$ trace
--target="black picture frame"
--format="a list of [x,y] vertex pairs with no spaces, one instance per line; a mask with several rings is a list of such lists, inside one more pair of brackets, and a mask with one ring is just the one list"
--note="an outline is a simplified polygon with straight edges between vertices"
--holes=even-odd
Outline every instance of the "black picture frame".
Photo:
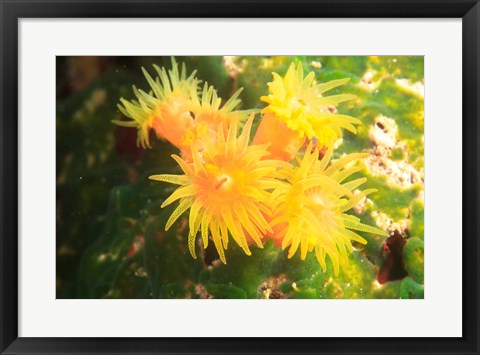
[[[1,207],[0,242],[0,354],[16,354],[39,353],[51,354],[82,353],[108,354],[132,353],[136,354],[197,353],[292,353],[373,354],[385,353],[480,354],[479,337],[479,260],[478,175],[480,84],[479,68],[480,64],[480,5],[478,0],[314,0],[244,1],[194,0],[156,0],[88,1],[29,0],[25,1],[1,0],[1,95],[0,99],[1,117],[0,121],[1,143],[0,199]],[[258,338],[18,338],[18,327],[18,170],[18,19],[23,18],[78,18],[133,17],[137,18],[158,17],[235,17],[300,18],[304,17],[389,18],[462,18],[463,94],[463,247],[463,337],[459,338]]]

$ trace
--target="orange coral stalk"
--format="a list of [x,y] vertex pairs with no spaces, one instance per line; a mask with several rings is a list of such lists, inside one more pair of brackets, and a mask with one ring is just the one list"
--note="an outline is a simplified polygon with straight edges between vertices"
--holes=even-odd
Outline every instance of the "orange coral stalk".
[[166,98],[164,102],[157,107],[155,111],[151,126],[157,134],[157,137],[163,138],[181,150],[186,148],[185,139],[189,131],[193,129],[194,121],[189,111],[186,110],[188,99],[182,95],[178,95]]
[[305,142],[306,138],[301,136],[296,132],[289,129],[285,123],[281,121],[272,113],[266,113],[263,117],[259,125],[253,140],[253,144],[270,144],[266,149],[270,152],[269,159],[279,159],[287,162],[293,159]]

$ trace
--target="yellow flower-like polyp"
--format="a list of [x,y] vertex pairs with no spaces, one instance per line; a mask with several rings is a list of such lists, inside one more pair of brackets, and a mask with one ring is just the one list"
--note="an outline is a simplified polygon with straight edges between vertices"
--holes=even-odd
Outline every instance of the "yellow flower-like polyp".
[[181,185],[162,205],[162,208],[178,200],[179,204],[166,223],[167,230],[185,211],[189,210],[189,232],[188,243],[191,254],[196,258],[195,245],[196,234],[200,232],[205,249],[208,244],[209,235],[211,235],[222,262],[226,263],[224,249],[227,249],[230,235],[247,255],[251,254],[247,240],[251,237],[258,247],[263,247],[262,238],[271,229],[265,217],[271,214],[269,205],[270,195],[269,190],[275,189],[279,184],[273,175],[282,163],[278,161],[260,159],[268,154],[264,146],[248,145],[253,118],[252,114],[237,138],[237,120],[232,120],[226,138],[222,127],[218,131],[218,139],[215,144],[207,144],[201,154],[192,147],[193,162],[189,163],[177,156],[173,156],[183,171],[184,175],[154,175],[149,179]]
[[378,234],[387,236],[384,231],[361,223],[358,217],[345,213],[363,198],[376,190],[368,189],[354,194],[354,190],[367,181],[365,177],[344,182],[350,175],[362,169],[358,166],[346,168],[346,164],[365,156],[364,154],[352,154],[345,156],[330,164],[332,149],[328,150],[320,161],[318,148],[311,152],[312,147],[310,143],[298,167],[290,166],[282,171],[286,181],[272,193],[271,206],[274,212],[274,216],[270,224],[275,230],[274,238],[280,238],[282,249],[289,247],[288,258],[292,257],[300,246],[300,259],[305,259],[308,252],[314,251],[317,259],[324,271],[326,270],[326,255],[331,259],[336,276],[339,271],[339,266],[346,267],[348,260],[348,255],[352,250],[352,240],[366,245],[366,240],[352,230]]
[[262,96],[261,100],[269,104],[261,112],[265,114],[274,114],[278,119],[286,124],[288,128],[297,133],[301,137],[305,136],[309,139],[315,138],[320,146],[332,147],[336,140],[342,136],[342,128],[356,133],[355,125],[361,123],[357,118],[336,113],[331,109],[343,102],[355,99],[355,95],[345,94],[322,96],[326,92],[349,82],[349,78],[335,80],[324,83],[316,83],[315,78],[315,73],[311,72],[304,78],[302,65],[299,61],[296,67],[292,62],[284,78],[273,72],[274,80],[268,84],[269,96]]
[[197,89],[197,83],[194,79],[195,71],[187,78],[185,65],[183,65],[180,72],[177,63],[172,58],[172,69],[167,72],[165,68],[161,68],[155,65],[154,68],[159,76],[154,80],[150,75],[143,67],[142,69],[152,91],[148,92],[138,89],[134,85],[133,89],[136,99],[129,101],[121,98],[118,107],[121,113],[132,120],[128,121],[116,120],[111,121],[117,125],[127,127],[134,127],[138,129],[137,144],[145,148],[150,146],[149,135],[150,129],[154,128],[158,137],[168,140],[171,143],[181,149],[183,144],[184,136],[193,125],[193,118],[188,110],[187,105],[191,91]]

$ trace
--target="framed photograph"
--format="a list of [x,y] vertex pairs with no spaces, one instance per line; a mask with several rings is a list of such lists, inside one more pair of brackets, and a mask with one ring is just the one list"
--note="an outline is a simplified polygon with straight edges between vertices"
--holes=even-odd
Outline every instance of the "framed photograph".
[[1,267],[0,354],[127,353],[319,353],[418,353],[479,354],[478,129],[480,4],[476,1],[303,1],[299,2],[159,1],[2,1],[1,124]]

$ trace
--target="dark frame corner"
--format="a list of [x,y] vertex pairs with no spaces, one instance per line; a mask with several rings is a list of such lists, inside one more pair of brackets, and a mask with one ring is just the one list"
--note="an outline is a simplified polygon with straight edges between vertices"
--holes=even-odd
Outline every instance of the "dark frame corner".
[[[1,210],[0,235],[0,354],[50,353],[54,354],[73,353],[258,353],[300,353],[299,349],[306,353],[385,353],[480,354],[479,323],[479,261],[480,255],[478,205],[479,150],[480,86],[480,3],[476,0],[316,0],[282,1],[262,0],[254,2],[250,0],[179,0],[175,1],[157,0],[90,1],[86,0],[67,1],[55,0],[0,0],[1,25],[0,124],[1,179],[0,196]],[[463,338],[381,338],[275,339],[262,338],[248,339],[231,338],[225,339],[123,338],[119,339],[103,338],[18,338],[18,307],[18,249],[17,245],[18,227],[18,154],[17,99],[18,87],[17,77],[18,69],[18,19],[27,17],[41,18],[106,17],[364,17],[454,17],[463,19],[463,41],[462,45],[463,67],[463,234]]]

